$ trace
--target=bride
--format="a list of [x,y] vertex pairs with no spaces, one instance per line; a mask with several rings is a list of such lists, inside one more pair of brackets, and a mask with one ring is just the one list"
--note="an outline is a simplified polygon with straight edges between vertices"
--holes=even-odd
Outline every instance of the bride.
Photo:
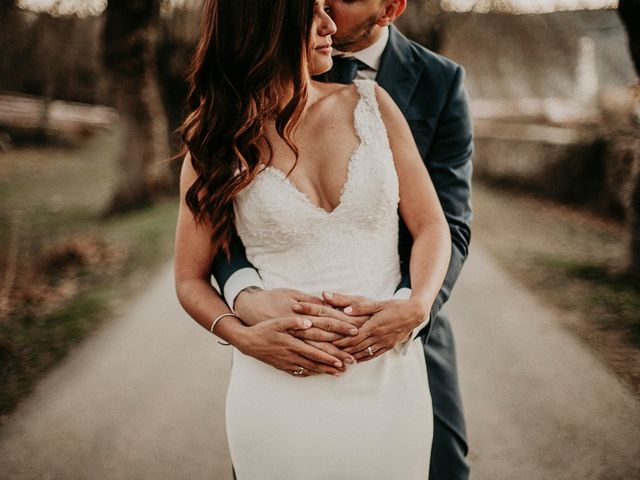
[[[420,342],[406,342],[367,362],[355,363],[350,355],[330,355],[295,335],[303,329],[327,327],[295,314],[249,326],[231,312],[210,284],[209,263],[218,252],[228,252],[232,235],[238,234],[267,288],[296,288],[316,297],[338,291],[378,299],[391,298],[401,276],[397,246],[399,213],[414,237],[411,258],[412,296],[406,302],[425,319],[444,279],[450,255],[449,231],[435,192],[404,117],[386,92],[369,79],[350,85],[318,83],[310,78],[331,69],[331,38],[336,29],[323,0],[207,0],[204,11],[203,30],[193,62],[189,115],[181,128],[187,149],[181,172],[181,199],[175,246],[176,291],[181,304],[196,321],[233,345],[233,362],[226,403],[226,427],[231,456],[238,480],[346,479],[351,480],[425,479],[428,475],[433,422],[424,355]],[[355,326],[339,322],[331,328],[345,336],[359,333]],[[361,348],[373,355],[372,345]]]

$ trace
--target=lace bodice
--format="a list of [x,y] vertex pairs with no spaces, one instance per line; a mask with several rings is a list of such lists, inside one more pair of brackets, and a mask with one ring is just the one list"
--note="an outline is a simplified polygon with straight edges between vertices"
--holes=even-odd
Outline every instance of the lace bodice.
[[299,289],[312,294],[319,294],[323,291],[334,291],[380,299],[391,298],[400,279],[399,259],[397,250],[399,186],[386,129],[381,117],[375,93],[375,81],[358,79],[355,84],[360,96],[354,111],[354,124],[359,143],[350,156],[346,181],[342,189],[337,207],[329,212],[317,206],[278,169],[268,166],[235,199],[236,229],[246,249],[247,258],[258,269],[266,288],[286,287]]

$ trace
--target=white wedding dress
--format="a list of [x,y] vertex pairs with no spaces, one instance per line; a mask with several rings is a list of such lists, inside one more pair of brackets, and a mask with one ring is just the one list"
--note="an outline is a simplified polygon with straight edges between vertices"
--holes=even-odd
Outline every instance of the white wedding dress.
[[[299,378],[271,367],[234,349],[231,375],[226,400],[226,426],[232,460],[238,480],[425,480],[428,476],[433,424],[432,406],[422,345],[414,340],[405,352],[392,350],[373,360],[350,366],[340,378],[328,375]],[[398,250],[398,181],[385,127],[378,108],[373,80],[356,81],[360,97],[354,112],[354,123],[360,143],[349,159],[348,173],[338,206],[330,213],[317,206],[277,169],[267,166],[235,201],[236,227],[246,249],[247,257],[258,270],[267,288],[288,287],[319,295],[323,291],[334,291],[380,299],[391,298],[400,278]]]

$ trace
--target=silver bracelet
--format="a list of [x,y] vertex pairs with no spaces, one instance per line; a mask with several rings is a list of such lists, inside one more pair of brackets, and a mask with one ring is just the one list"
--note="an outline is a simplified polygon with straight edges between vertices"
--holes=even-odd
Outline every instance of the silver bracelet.
[[[236,314],[232,313],[224,313],[215,318],[211,325],[210,330],[211,333],[215,335],[215,334],[214,330],[218,322],[223,318],[231,316],[236,318],[240,320],[240,319]],[[229,346],[230,344],[226,342],[217,341],[220,345]]]

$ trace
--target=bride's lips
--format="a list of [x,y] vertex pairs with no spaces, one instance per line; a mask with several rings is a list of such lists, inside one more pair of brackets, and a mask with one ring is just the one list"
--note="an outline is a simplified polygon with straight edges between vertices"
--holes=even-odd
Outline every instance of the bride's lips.
[[331,43],[325,43],[327,44],[320,45],[314,48],[316,50],[322,53],[326,53],[330,54],[332,52],[332,48]]

